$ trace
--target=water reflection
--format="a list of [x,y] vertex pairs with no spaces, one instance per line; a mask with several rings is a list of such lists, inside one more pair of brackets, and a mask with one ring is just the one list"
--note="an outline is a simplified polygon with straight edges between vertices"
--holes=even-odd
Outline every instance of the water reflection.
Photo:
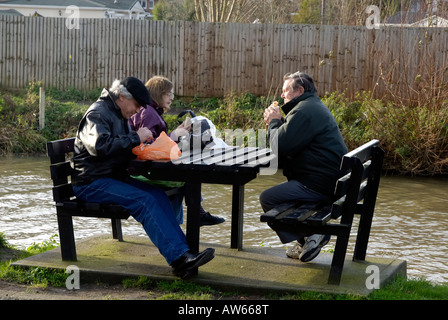
[[[448,179],[392,177],[382,177],[368,251],[368,256],[385,257],[393,257],[408,260],[408,276],[423,277],[435,282],[448,282],[448,266],[446,257],[448,253],[448,200],[445,196],[448,192]],[[2,157],[0,161],[0,229],[11,245],[21,248],[47,240],[58,232],[51,191],[51,182],[48,168],[49,162],[46,157]],[[274,232],[264,223],[258,222],[261,210],[258,199],[260,192],[269,187],[277,184],[283,180],[281,173],[271,176],[261,176],[248,184],[245,188],[244,246],[286,247],[278,239]],[[201,241],[230,245],[230,207],[232,187],[225,185],[203,185],[204,207],[213,214],[225,217],[227,222],[219,225],[201,228]],[[74,218],[75,237],[79,239],[99,233],[110,233],[110,221],[92,218]],[[124,235],[128,234],[146,236],[140,225],[131,218],[123,223]],[[350,254],[353,249],[353,239],[349,249]],[[333,239],[328,246],[334,245]]]

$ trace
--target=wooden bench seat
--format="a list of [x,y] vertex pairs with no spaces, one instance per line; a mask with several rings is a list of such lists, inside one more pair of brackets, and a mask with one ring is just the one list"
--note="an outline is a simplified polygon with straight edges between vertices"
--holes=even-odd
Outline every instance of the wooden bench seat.
[[[115,204],[108,204],[85,202],[78,200],[74,194],[71,182],[72,168],[69,158],[74,151],[74,144],[75,138],[69,138],[60,140],[47,142],[47,153],[50,159],[50,173],[53,184],[53,197],[56,209],[61,249],[62,260],[75,261],[77,260],[72,216],[106,218],[111,219],[113,240],[123,241],[121,222],[122,219],[128,219],[130,214],[126,209],[119,205]],[[169,197],[179,192],[179,188],[172,188],[165,191]]]
[[260,220],[267,223],[274,231],[284,231],[295,234],[321,234],[337,236],[328,282],[330,284],[340,284],[343,266],[346,254],[349,239],[355,214],[360,215],[357,237],[354,251],[353,260],[365,260],[366,253],[381,174],[384,152],[379,146],[379,140],[373,140],[346,154],[341,161],[341,169],[345,174],[336,183],[333,203],[286,203],[272,209],[261,216]]

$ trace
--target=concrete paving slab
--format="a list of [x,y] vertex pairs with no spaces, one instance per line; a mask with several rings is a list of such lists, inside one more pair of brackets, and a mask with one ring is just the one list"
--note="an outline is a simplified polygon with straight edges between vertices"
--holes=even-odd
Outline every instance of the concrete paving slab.
[[[311,291],[335,293],[347,293],[365,295],[374,290],[372,278],[375,272],[380,276],[380,287],[398,275],[406,275],[406,261],[395,259],[367,257],[366,261],[358,262],[353,262],[351,256],[347,256],[340,285],[328,285],[327,281],[331,263],[332,254],[323,252],[311,262],[305,263],[285,257],[285,249],[261,247],[245,247],[241,252],[221,245],[201,243],[200,251],[208,247],[216,248],[215,258],[205,265],[199,268],[199,274],[187,281],[193,281],[199,284],[230,291],[290,293],[300,291]],[[179,278],[172,275],[171,269],[150,240],[146,237],[126,236],[123,242],[111,239],[110,235],[99,235],[77,242],[77,261],[62,261],[59,248],[14,262],[14,266],[52,268],[65,270],[70,264],[79,267],[81,287],[84,281],[120,282],[124,278],[143,276],[157,280],[174,280]]]

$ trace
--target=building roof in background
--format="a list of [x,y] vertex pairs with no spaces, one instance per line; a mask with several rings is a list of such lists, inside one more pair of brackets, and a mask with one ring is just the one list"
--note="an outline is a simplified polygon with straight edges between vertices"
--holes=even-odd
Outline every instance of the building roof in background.
[[139,1],[135,0],[32,0],[34,1],[26,0],[0,0],[0,4],[5,4],[25,6],[41,6],[62,7],[66,7],[72,5],[80,7],[87,7],[106,8],[124,10],[128,10],[134,7],[134,5]]
[[411,24],[426,18],[426,12],[420,11],[416,12],[408,11],[401,11],[387,18],[385,22],[388,24]]
[[14,9],[10,9],[6,10],[0,10],[0,14],[3,15],[20,16],[24,16],[21,13]]

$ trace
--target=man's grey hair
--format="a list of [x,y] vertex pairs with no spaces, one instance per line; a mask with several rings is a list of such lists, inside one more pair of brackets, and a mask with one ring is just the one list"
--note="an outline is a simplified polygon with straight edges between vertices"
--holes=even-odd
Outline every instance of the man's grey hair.
[[299,89],[299,87],[303,87],[304,88],[304,92],[309,92],[313,93],[317,92],[313,79],[307,74],[299,71],[298,71],[294,73],[288,73],[284,75],[283,80],[285,81],[289,79],[293,79],[294,80],[291,84],[291,88],[295,91]]
[[121,81],[117,79],[112,83],[112,85],[109,90],[110,94],[111,93],[117,100],[120,94],[124,96],[124,97],[128,99],[132,99],[134,98],[132,95],[122,83],[121,85]]

